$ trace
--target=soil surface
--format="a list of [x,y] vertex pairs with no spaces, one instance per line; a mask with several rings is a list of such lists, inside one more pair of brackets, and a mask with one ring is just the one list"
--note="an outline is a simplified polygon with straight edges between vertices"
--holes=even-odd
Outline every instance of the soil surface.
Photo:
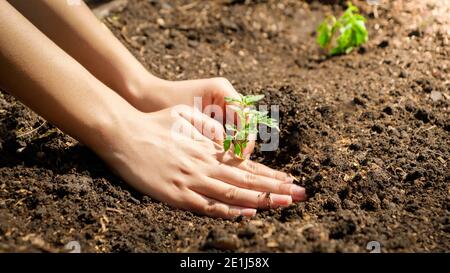
[[252,219],[222,220],[199,216],[166,206],[134,191],[109,171],[93,153],[39,117],[5,92],[0,94],[0,251],[64,251],[64,244],[79,240],[82,252],[143,252],[226,251],[249,252],[368,252],[367,242],[379,241],[382,252],[449,252],[450,240],[450,136],[449,104],[450,100],[450,4],[446,1],[382,1],[377,10],[362,1],[355,1],[368,20],[370,42],[348,55],[326,58],[315,44],[314,29],[327,13],[341,13],[344,1],[265,1],[261,0],[183,1],[129,0],[125,7],[112,12],[102,20],[155,75],[173,80],[223,76],[229,78],[240,93],[266,94],[263,104],[279,104],[281,123],[280,148],[274,152],[255,152],[255,160],[292,173],[307,190],[310,200],[286,208],[260,212]]

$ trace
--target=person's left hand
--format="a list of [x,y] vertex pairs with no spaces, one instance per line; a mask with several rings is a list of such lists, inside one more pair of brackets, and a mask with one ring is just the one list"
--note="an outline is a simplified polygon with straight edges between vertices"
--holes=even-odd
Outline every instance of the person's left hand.
[[[153,112],[177,105],[183,104],[198,108],[201,107],[201,111],[219,121],[220,117],[215,116],[208,111],[208,106],[212,105],[216,105],[220,107],[223,114],[221,123],[225,124],[227,115],[230,116],[234,115],[231,109],[227,109],[224,97],[231,97],[238,98],[239,95],[230,82],[225,78],[217,77],[218,78],[178,81],[152,80],[142,87],[140,87],[136,95],[136,99],[131,103],[139,110],[145,112]],[[251,140],[244,152],[244,157],[249,157],[253,150],[255,145],[255,141]]]

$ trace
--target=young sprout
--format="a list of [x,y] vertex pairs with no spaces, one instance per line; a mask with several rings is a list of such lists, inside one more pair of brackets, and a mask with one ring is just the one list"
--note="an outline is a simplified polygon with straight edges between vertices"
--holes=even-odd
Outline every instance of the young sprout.
[[228,107],[235,111],[238,117],[238,127],[234,124],[226,124],[225,127],[228,132],[232,132],[232,134],[227,134],[223,144],[224,150],[228,151],[233,144],[233,151],[236,156],[242,159],[244,150],[246,148],[249,141],[249,136],[258,132],[257,125],[262,124],[275,129],[279,130],[278,124],[276,120],[269,117],[267,111],[257,111],[254,106],[256,102],[264,98],[264,95],[250,95],[244,96],[239,93],[239,98],[224,97],[227,103],[232,103]]
[[[348,7],[342,16],[338,19],[331,15],[326,18],[317,28],[317,43],[328,52],[329,55],[348,54],[355,48],[367,42],[368,38],[368,32],[365,26],[366,19],[360,14],[358,8],[354,6],[351,2],[348,2]],[[339,29],[339,36],[335,39],[335,34]]]

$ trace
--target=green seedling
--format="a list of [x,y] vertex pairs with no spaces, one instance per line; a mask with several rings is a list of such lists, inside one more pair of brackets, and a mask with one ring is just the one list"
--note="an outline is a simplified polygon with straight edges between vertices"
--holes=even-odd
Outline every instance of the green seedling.
[[226,124],[225,127],[228,132],[232,132],[232,134],[227,134],[223,144],[224,150],[227,151],[233,146],[233,151],[236,156],[242,159],[244,150],[246,148],[249,141],[249,136],[258,133],[258,124],[262,124],[279,131],[278,123],[275,119],[268,117],[268,111],[259,111],[255,109],[255,103],[264,98],[264,95],[252,95],[244,96],[240,94],[238,98],[225,97],[225,101],[231,105],[227,106],[237,113],[238,121],[238,127],[234,124]]
[[[349,1],[348,7],[341,17],[337,19],[332,15],[328,16],[317,28],[317,38],[316,40],[320,47],[324,49],[328,52],[328,55],[348,54],[355,48],[367,42],[368,38],[368,32],[365,26],[366,19],[360,14],[358,8],[353,5]],[[337,30],[340,34],[336,37]]]

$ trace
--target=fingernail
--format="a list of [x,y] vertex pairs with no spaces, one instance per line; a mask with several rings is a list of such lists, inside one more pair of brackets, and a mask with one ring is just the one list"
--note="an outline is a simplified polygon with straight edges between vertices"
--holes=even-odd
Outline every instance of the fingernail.
[[256,213],[256,209],[242,209],[240,212],[241,215],[245,217],[251,217],[255,215]]
[[289,206],[292,202],[292,197],[287,195],[283,195],[271,194],[271,198],[272,204],[274,207],[281,206]]
[[292,186],[291,193],[292,197],[295,201],[304,200],[306,199],[306,193],[305,188],[298,186],[294,186],[293,188]]

